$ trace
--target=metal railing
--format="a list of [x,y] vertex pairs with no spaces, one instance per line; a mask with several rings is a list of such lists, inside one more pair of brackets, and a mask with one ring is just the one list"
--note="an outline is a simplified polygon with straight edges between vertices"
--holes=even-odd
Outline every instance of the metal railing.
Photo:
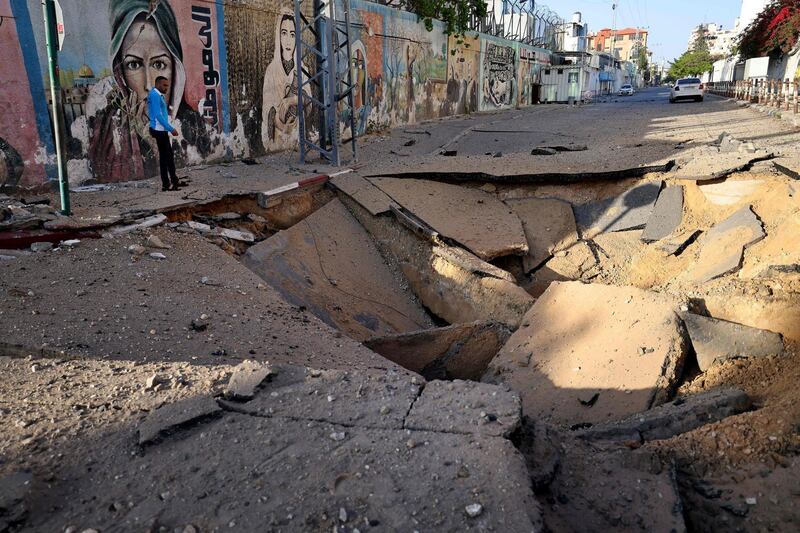
[[751,103],[779,109],[786,111],[791,111],[796,115],[800,110],[800,98],[799,94],[800,86],[796,80],[787,78],[783,80],[767,79],[743,80],[732,82],[712,82],[707,84],[707,92],[717,95]]

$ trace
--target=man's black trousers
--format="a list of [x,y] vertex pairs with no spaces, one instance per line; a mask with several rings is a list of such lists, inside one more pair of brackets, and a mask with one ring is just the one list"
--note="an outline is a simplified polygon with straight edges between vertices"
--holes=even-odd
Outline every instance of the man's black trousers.
[[158,131],[151,128],[150,133],[155,139],[158,147],[159,157],[160,172],[163,188],[170,188],[170,177],[172,186],[177,187],[178,181],[175,168],[174,155],[168,131]]

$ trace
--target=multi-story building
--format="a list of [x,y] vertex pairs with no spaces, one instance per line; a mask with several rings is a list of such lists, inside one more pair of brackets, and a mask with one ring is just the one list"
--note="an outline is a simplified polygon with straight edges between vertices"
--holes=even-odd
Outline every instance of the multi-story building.
[[599,52],[603,52],[611,54],[623,61],[637,61],[640,45],[647,47],[648,30],[639,28],[627,28],[616,30],[605,28],[589,36],[589,50]]
[[571,21],[562,24],[561,31],[563,38],[561,45],[561,50],[567,52],[586,52],[588,45],[588,24],[582,20],[582,14],[579,12],[575,12],[572,17]]
[[698,39],[702,37],[706,41],[709,51],[712,56],[729,56],[740,30],[739,18],[733,28],[726,29],[721,25],[711,23],[709,24],[701,24],[694,28],[689,38],[687,45],[687,49],[692,49],[695,45]]

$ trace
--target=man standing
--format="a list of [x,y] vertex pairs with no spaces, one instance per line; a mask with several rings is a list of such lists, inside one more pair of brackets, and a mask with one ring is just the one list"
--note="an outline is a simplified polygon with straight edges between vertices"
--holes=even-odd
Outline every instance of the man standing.
[[166,98],[170,88],[170,82],[167,78],[160,76],[155,79],[155,86],[149,92],[147,105],[150,124],[150,134],[156,139],[159,155],[160,172],[162,183],[162,191],[173,190],[178,190],[178,180],[175,169],[174,156],[169,135],[177,136],[177,131],[169,122],[169,116],[167,111]]

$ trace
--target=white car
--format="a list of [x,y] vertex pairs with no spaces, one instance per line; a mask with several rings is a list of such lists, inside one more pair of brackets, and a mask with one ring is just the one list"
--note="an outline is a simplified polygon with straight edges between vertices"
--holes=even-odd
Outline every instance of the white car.
[[629,84],[624,84],[626,85],[622,85],[618,93],[619,96],[632,96],[635,92],[634,88]]
[[699,78],[684,78],[679,80],[672,86],[669,100],[671,104],[683,99],[691,99],[701,102],[704,100],[705,92],[705,87]]

